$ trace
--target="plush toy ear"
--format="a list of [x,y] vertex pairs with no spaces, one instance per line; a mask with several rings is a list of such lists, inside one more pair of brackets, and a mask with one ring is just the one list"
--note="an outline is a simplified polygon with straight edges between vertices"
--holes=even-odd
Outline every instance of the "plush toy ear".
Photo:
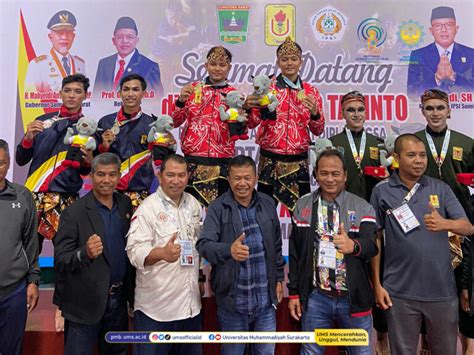
[[267,77],[270,79],[272,79],[274,76],[274,74],[272,74]]
[[250,75],[251,79],[253,80],[255,77],[252,75]]
[[227,97],[227,93],[222,93],[221,91],[221,95],[224,97]]

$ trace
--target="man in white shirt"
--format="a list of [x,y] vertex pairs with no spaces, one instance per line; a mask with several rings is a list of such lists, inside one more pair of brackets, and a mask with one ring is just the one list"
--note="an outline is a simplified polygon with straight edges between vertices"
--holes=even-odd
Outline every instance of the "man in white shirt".
[[[204,281],[199,275],[199,256],[194,246],[200,233],[201,206],[195,198],[184,191],[189,177],[188,165],[184,157],[177,155],[170,155],[163,160],[158,177],[160,184],[158,190],[143,201],[133,216],[129,232],[126,250],[131,263],[136,267],[136,278],[134,320],[134,330],[139,331],[200,331],[202,322],[201,309],[201,297],[199,281]],[[201,344],[179,344],[164,343],[160,344],[136,344],[134,354],[169,354],[198,355],[202,353]]]
[[70,12],[66,10],[62,10],[53,15],[48,23],[47,27],[50,31],[48,37],[51,42],[52,47],[47,54],[40,55],[35,58],[29,63],[28,70],[25,81],[25,92],[56,93],[60,91],[63,78],[70,75],[77,74],[86,74],[85,65],[85,61],[77,55],[73,55],[70,51],[75,38],[75,29],[77,21],[74,15]]

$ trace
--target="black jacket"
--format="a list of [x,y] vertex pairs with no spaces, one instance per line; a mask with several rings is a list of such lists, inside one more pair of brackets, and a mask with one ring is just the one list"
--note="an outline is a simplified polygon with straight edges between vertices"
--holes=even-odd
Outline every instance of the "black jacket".
[[[197,242],[196,247],[200,255],[208,260],[212,264],[211,279],[211,285],[215,295],[217,305],[232,312],[235,308],[235,288],[241,264],[233,259],[231,253],[231,244],[242,234],[243,228],[237,203],[232,194],[231,189],[210,204],[204,223],[202,232]],[[282,255],[282,245],[280,224],[276,211],[274,202],[270,197],[255,191],[256,197],[256,217],[263,236],[269,291],[272,304],[277,305],[276,292],[276,283],[284,280],[284,266],[285,262]]]
[[[66,319],[83,324],[93,324],[99,322],[104,314],[109,295],[110,279],[110,272],[106,247],[103,254],[93,260],[88,259],[86,248],[87,239],[95,233],[104,239],[104,226],[92,191],[74,203],[62,213],[58,231],[54,239],[55,263],[55,270],[58,275],[53,302],[60,307]],[[119,193],[114,193],[114,199],[122,219],[124,234],[124,238],[129,228],[132,211],[132,204],[128,197]],[[134,271],[127,258],[127,268],[124,283],[124,294],[129,302],[133,303],[134,279]]]
[[[343,190],[334,201],[340,206],[340,222],[344,224],[348,236],[359,244],[360,248],[359,255],[349,254],[344,255],[347,272],[347,283],[349,292],[350,314],[355,315],[370,312],[374,302],[373,290],[370,281],[369,260],[379,252],[375,241],[376,225],[374,208],[362,198]],[[289,295],[298,295],[305,308],[307,307],[308,297],[313,289],[313,278],[314,270],[313,266],[314,244],[317,220],[317,210],[319,191],[318,190],[299,199],[294,210],[292,230],[289,240],[289,281],[288,285]],[[348,211],[355,211],[355,221],[351,222],[348,217]]]

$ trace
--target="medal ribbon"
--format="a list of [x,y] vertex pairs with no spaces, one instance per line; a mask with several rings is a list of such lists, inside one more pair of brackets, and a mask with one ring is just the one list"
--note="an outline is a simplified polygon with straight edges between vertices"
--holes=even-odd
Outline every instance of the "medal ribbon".
[[358,153],[356,147],[352,134],[352,133],[346,126],[345,130],[346,132],[353,157],[359,170],[361,169],[361,163],[363,159],[365,151],[366,141],[366,134],[365,130],[363,131],[360,145],[359,152]]
[[425,133],[427,141],[433,157],[435,161],[438,166],[439,173],[441,178],[441,167],[443,164],[445,160],[449,145],[450,141],[450,129],[448,128],[445,135],[440,155],[438,155],[434,142],[430,134],[425,130]]

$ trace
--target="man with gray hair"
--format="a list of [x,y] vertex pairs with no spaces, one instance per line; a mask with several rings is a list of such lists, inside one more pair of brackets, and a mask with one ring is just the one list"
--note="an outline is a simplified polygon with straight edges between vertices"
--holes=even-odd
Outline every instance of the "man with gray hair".
[[6,177],[10,164],[10,159],[8,143],[0,138],[0,227],[2,234],[0,241],[0,354],[21,354],[22,350],[23,337],[27,316],[36,306],[38,301],[38,287],[40,279],[38,261],[38,248],[36,208],[30,191],[24,187],[8,181]]
[[105,334],[109,331],[128,331],[127,300],[132,303],[133,291],[131,269],[125,250],[126,238],[133,209],[129,197],[115,191],[120,178],[120,159],[114,153],[103,153],[93,158],[91,171],[92,191],[69,207],[62,214],[58,232],[54,240],[55,250],[55,270],[62,275],[56,283],[54,301],[60,308],[65,319],[65,353],[85,354],[91,353],[98,340],[101,354],[127,354],[127,345],[106,343]]

